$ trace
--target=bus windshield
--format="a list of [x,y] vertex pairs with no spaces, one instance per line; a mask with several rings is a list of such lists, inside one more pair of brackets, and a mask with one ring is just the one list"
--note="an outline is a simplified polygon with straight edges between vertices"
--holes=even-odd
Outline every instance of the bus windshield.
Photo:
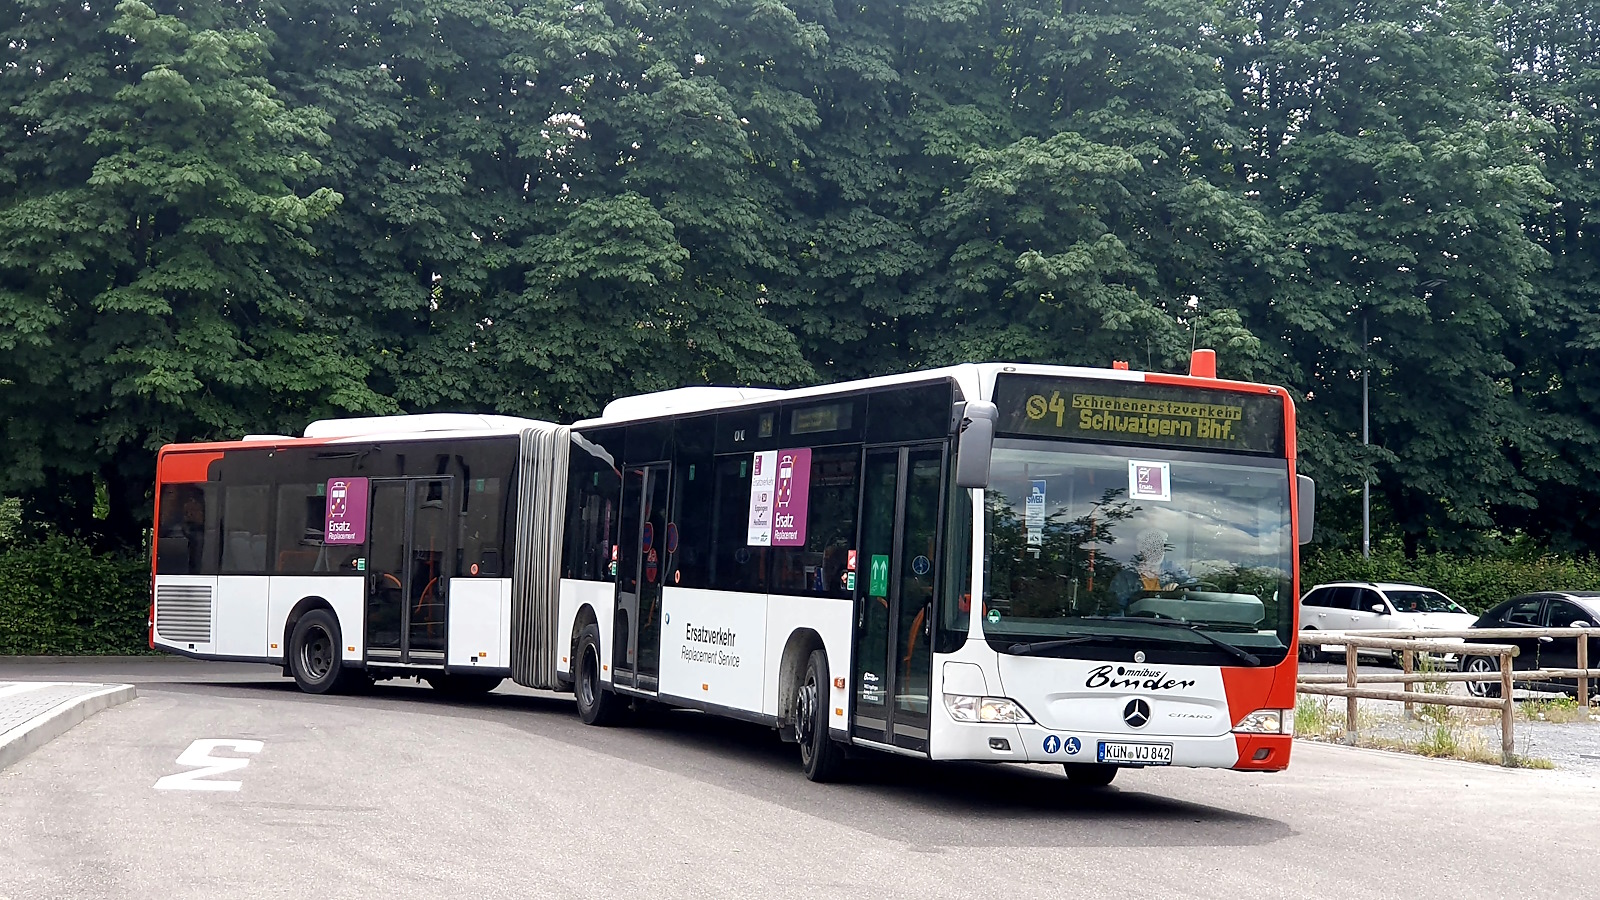
[[1281,660],[1289,644],[1293,622],[1292,581],[1293,556],[1288,472],[1285,460],[1206,452],[1087,445],[1035,440],[997,440],[985,503],[984,633],[999,652],[1020,652],[1060,637],[1058,654],[1091,658],[1130,638],[1171,645],[1181,658],[1228,658],[1212,642],[1178,629],[1141,626],[1137,618],[1182,622],[1260,657],[1265,665]]

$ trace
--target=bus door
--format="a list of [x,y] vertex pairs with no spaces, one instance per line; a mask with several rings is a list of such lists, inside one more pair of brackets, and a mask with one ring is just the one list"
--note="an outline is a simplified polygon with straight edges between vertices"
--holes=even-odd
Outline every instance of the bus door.
[[368,534],[367,575],[366,655],[369,662],[442,664],[445,658],[448,567],[452,562],[452,480],[448,478],[373,479]]
[[864,473],[856,600],[854,684],[851,731],[854,736],[916,750],[927,749],[932,658],[930,644],[934,614],[943,460],[941,445],[867,451]]
[[666,463],[627,467],[624,471],[616,607],[613,630],[613,681],[643,690],[656,691],[658,683],[660,642],[662,629],[662,586],[668,570],[667,523],[670,466]]

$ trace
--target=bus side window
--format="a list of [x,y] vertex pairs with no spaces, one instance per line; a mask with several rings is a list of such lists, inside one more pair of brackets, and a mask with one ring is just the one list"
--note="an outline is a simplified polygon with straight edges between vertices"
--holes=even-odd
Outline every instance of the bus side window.
[[499,577],[503,575],[500,558],[502,513],[505,493],[502,479],[495,477],[465,478],[459,522],[457,577]]
[[952,487],[950,509],[946,522],[945,552],[946,556],[945,578],[936,651],[943,653],[955,652],[964,644],[970,627],[972,539],[972,506],[970,490]]
[[773,582],[775,593],[820,595],[847,598],[851,596],[846,583],[848,553],[854,548],[856,515],[858,506],[860,450],[859,446],[813,451],[807,502],[807,526],[804,547],[774,547],[775,571]]
[[568,490],[568,520],[563,548],[563,577],[576,580],[613,582],[616,574],[611,567],[611,554],[617,531],[617,505],[620,494],[620,479],[615,470],[601,460],[580,449],[575,449],[571,459]]
[[274,571],[282,573],[306,573],[317,571],[318,558],[324,551],[323,544],[326,507],[326,486],[317,484],[280,484],[277,489],[277,512]]
[[161,517],[157,533],[156,572],[165,575],[185,575],[208,574],[209,563],[207,535],[213,533],[218,511],[215,499],[215,487],[210,483],[167,484],[161,487],[160,503]]
[[748,521],[752,476],[752,455],[748,453],[720,457],[716,464],[715,499],[712,530],[714,547],[711,557],[710,587],[716,590],[754,592],[766,592],[766,567],[770,548],[748,546]]
[[222,517],[222,550],[220,571],[224,574],[260,574],[267,572],[267,549],[269,514],[269,487],[265,485],[233,485],[225,487]]

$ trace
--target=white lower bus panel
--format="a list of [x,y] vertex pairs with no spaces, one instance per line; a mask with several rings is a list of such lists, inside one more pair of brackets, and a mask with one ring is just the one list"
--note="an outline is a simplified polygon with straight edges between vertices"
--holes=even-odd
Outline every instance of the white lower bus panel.
[[267,626],[268,658],[275,662],[282,662],[287,654],[285,628],[289,615],[301,601],[309,599],[325,601],[332,609],[338,621],[342,639],[342,660],[359,662],[364,660],[364,615],[366,599],[366,578],[359,576],[285,576],[269,576],[269,597]]
[[764,713],[764,695],[767,667],[767,595],[664,587],[658,694],[666,698],[680,698],[695,704],[758,715]]
[[[829,730],[842,734],[847,731],[852,657],[851,631],[854,602],[848,599],[809,596],[769,595],[767,602],[766,655],[767,659],[763,713],[776,717],[784,654],[792,635],[801,630],[815,631],[822,640],[829,664],[829,680],[834,682],[843,677],[845,687],[827,686]],[[797,659],[796,676],[803,678],[806,659]]]
[[215,655],[226,657],[260,660],[270,657],[268,635],[270,578],[262,576],[219,576],[214,616],[215,626]]
[[613,583],[561,579],[558,606],[558,620],[559,626],[554,653],[557,673],[570,679],[575,665],[570,658],[573,643],[579,630],[577,623],[581,611],[587,606],[593,611],[598,632],[600,657],[602,661],[601,681],[609,684],[612,680],[609,663],[612,658],[611,649],[612,621],[616,589]]
[[503,669],[509,667],[509,625],[510,579],[476,578],[455,578],[449,584],[447,665],[453,668]]

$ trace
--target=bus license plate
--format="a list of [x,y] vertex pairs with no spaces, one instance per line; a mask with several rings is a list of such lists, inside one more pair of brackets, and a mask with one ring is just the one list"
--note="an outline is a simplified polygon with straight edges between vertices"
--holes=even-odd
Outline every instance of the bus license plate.
[[1098,745],[1098,761],[1102,763],[1110,763],[1144,765],[1170,765],[1172,761],[1172,744],[1117,743],[1101,741]]

